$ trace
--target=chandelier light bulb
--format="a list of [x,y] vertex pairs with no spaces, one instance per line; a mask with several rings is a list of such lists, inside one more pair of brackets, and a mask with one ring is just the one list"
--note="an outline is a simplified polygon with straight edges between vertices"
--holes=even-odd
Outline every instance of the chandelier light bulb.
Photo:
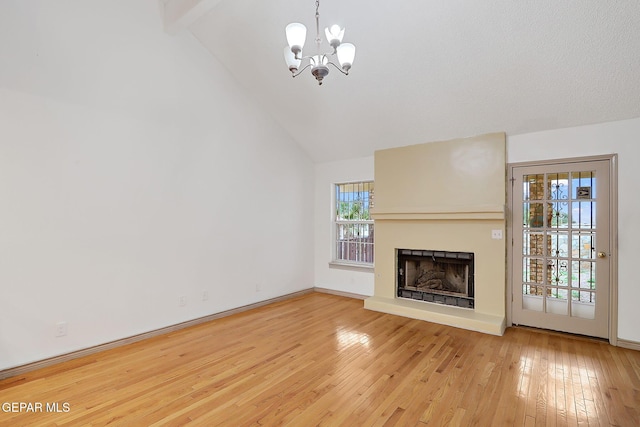
[[325,34],[326,38],[329,43],[334,49],[338,47],[342,41],[344,34],[345,29],[341,29],[338,25],[333,25],[329,28],[325,28]]

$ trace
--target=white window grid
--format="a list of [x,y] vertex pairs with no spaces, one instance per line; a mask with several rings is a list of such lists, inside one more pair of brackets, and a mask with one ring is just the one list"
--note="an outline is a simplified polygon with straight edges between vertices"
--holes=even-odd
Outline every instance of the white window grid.
[[334,257],[335,261],[340,262],[363,264],[374,264],[374,222],[371,218],[370,211],[374,202],[374,188],[373,181],[360,181],[362,182],[341,183],[335,185],[335,220]]

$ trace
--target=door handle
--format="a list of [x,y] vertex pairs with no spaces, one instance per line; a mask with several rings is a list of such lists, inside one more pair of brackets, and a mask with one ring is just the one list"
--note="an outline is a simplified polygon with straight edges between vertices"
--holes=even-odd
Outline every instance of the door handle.
[[607,254],[604,252],[598,252],[597,254],[598,258],[606,258]]

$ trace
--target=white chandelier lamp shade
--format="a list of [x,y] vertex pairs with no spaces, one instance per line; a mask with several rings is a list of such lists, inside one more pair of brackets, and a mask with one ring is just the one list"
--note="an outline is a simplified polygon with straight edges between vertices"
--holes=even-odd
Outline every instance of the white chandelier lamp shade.
[[[327,41],[333,50],[325,54],[321,52],[322,39],[320,35],[319,16],[319,0],[316,0],[316,12],[315,16],[316,24],[316,36],[315,41],[317,45],[317,54],[309,56],[302,56],[302,52],[306,38],[306,27],[300,23],[292,23],[286,26],[286,36],[288,45],[284,50],[284,56],[288,67],[294,78],[308,68],[311,68],[311,73],[316,79],[319,85],[323,84],[323,80],[329,73],[329,65],[334,67],[343,74],[348,75],[353,63],[355,56],[355,46],[350,43],[342,43],[345,31],[345,29],[335,25],[325,28],[325,34]],[[338,65],[331,61],[333,57],[337,58]],[[306,65],[303,66],[304,61]]]
[[301,62],[301,59],[296,59],[296,55],[292,52],[291,48],[287,46],[285,46],[284,50],[284,54],[285,60],[288,66],[290,71],[295,72],[297,71],[300,66]]
[[355,46],[350,43],[346,43],[338,45],[337,49],[337,54],[338,60],[342,69],[346,72],[348,72],[352,65],[355,57]]
[[286,26],[286,35],[290,50],[296,55],[300,54],[304,45],[306,38],[306,28],[303,24],[297,23],[292,23]]

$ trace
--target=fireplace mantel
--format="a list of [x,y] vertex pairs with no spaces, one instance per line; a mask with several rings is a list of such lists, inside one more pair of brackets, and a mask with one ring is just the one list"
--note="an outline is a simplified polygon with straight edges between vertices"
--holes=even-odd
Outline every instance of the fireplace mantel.
[[381,210],[372,208],[371,213],[373,220],[473,220],[475,219],[480,220],[484,219],[489,220],[503,220],[505,217],[505,210],[504,205],[472,205],[468,206],[437,206],[394,208]]

